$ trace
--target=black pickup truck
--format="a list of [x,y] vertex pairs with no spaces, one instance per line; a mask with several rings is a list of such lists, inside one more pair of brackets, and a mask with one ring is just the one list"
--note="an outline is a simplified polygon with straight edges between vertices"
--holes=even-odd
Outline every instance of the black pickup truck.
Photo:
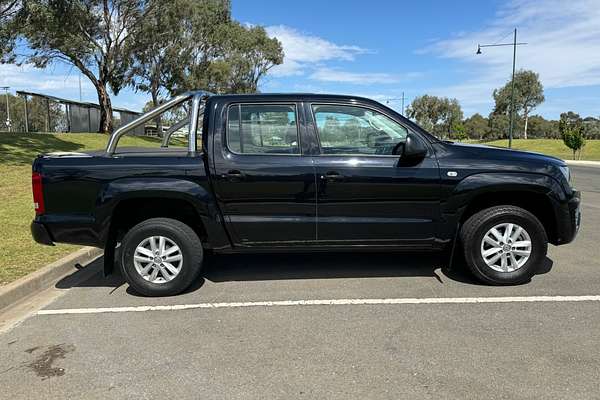
[[[463,252],[467,266],[476,278],[488,284],[515,284],[529,280],[545,257],[548,243],[559,245],[573,241],[580,225],[580,193],[571,187],[570,171],[564,161],[544,155],[440,140],[393,110],[374,101],[360,97],[312,94],[213,95],[202,91],[193,91],[176,97],[111,134],[106,151],[87,153],[57,153],[37,156],[33,164],[33,188],[36,216],[31,227],[36,242],[51,245],[56,242],[95,246],[105,249],[105,273],[111,272],[117,246],[123,274],[130,285],[143,295],[174,295],[186,289],[200,274],[204,253],[322,251],[405,250]],[[164,134],[161,147],[154,149],[117,147],[120,136],[176,107],[185,110],[185,115]],[[174,134],[186,126],[185,134],[186,147],[170,147]]]

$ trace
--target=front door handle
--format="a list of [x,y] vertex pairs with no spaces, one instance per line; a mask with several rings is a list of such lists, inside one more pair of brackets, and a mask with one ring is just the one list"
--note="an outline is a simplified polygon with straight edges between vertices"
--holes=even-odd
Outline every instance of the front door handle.
[[245,178],[245,174],[238,170],[231,170],[221,176],[223,177],[221,178],[227,179],[231,181],[239,181],[244,179]]
[[325,174],[326,175],[321,175],[321,179],[329,181],[338,181],[343,179],[343,175],[342,175],[338,172],[334,171],[330,171]]

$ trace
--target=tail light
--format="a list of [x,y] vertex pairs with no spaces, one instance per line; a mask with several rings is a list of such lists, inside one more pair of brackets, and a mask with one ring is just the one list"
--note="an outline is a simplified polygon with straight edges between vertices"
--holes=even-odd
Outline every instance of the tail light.
[[37,172],[32,172],[32,186],[34,206],[35,211],[36,215],[41,215],[45,213],[45,208],[43,194],[42,176]]

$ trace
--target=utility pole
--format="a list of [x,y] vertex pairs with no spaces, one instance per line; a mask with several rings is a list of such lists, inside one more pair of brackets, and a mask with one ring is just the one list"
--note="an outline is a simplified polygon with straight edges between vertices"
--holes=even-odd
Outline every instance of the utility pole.
[[513,46],[512,74],[511,87],[511,96],[510,113],[509,136],[509,143],[508,147],[511,148],[512,146],[513,135],[514,125],[514,112],[515,108],[514,99],[514,93],[515,89],[514,84],[515,73],[516,59],[516,50],[517,46],[522,45],[528,45],[524,42],[520,43],[517,42],[517,29],[515,28],[513,32],[513,43],[489,44],[479,45],[476,53],[477,55],[482,54],[481,48],[486,47]]
[[10,116],[9,97],[9,91],[10,87],[8,86],[4,86],[6,87],[0,87],[0,89],[1,89],[5,90],[6,104],[7,118],[5,123],[9,132],[11,132],[11,121]]
[[403,90],[402,93],[401,97],[397,98],[392,98],[386,99],[386,104],[388,104],[389,105],[391,101],[396,101],[400,100],[401,102],[401,115],[404,116],[405,108],[405,99],[406,101],[405,93]]
[[79,101],[82,102],[82,94],[81,77],[81,73],[77,76],[79,76]]
[[401,100],[402,100],[401,105],[401,115],[404,116],[405,112],[405,108],[404,104],[405,98],[404,91],[402,91],[402,95]]
[[28,112],[27,95],[25,95],[23,96],[24,102],[24,112],[25,132],[28,133],[29,133],[29,127]]

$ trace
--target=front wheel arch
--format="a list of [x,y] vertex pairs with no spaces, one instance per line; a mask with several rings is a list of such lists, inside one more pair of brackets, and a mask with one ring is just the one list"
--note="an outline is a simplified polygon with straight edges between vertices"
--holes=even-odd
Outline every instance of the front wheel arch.
[[461,226],[473,215],[483,210],[497,206],[514,206],[525,210],[534,215],[543,226],[550,243],[555,243],[558,236],[557,227],[557,220],[555,210],[552,199],[546,193],[522,190],[515,191],[513,190],[481,192],[472,198],[464,209],[460,217],[459,222]]

